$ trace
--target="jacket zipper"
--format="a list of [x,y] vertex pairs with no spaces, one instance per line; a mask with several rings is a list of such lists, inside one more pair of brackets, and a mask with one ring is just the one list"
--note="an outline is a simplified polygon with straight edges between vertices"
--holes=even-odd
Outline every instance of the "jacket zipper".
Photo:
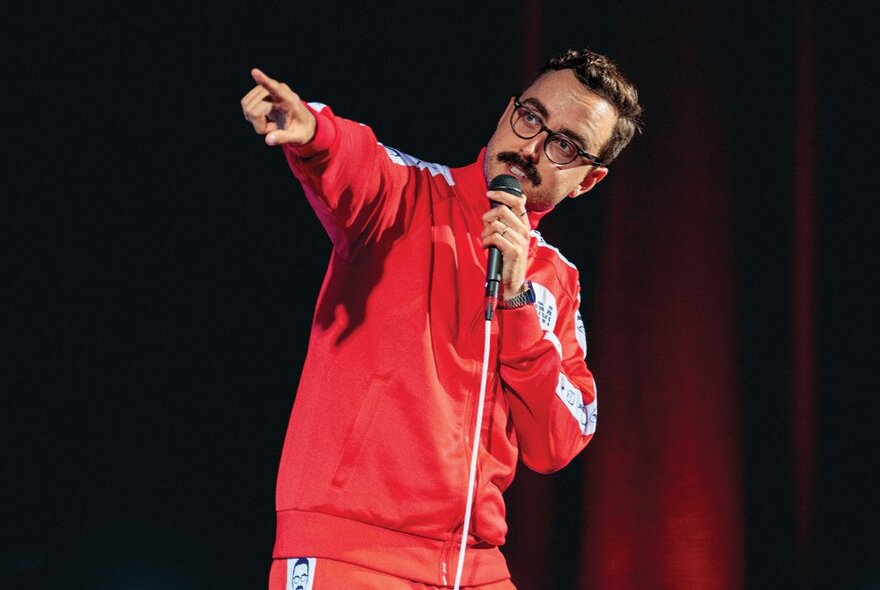
[[[460,552],[460,544],[467,542],[468,532],[463,530],[463,517],[456,528],[451,533],[450,539],[444,546],[441,557],[440,568],[441,580],[444,585],[449,585],[448,576],[449,578],[450,551],[456,546]],[[472,429],[475,425],[476,411],[475,405],[479,402],[471,390],[466,401],[466,411],[464,437],[466,450],[466,474],[469,482],[470,463],[472,450]],[[477,493],[479,489],[480,473],[479,455],[478,454],[477,470],[475,475],[473,505],[471,513],[471,523],[473,524],[476,514],[475,508],[477,504]],[[455,534],[457,530],[462,530],[460,543],[455,542]],[[465,502],[468,490],[465,490]],[[487,381],[487,397],[489,387]],[[477,426],[482,430],[482,424]]]

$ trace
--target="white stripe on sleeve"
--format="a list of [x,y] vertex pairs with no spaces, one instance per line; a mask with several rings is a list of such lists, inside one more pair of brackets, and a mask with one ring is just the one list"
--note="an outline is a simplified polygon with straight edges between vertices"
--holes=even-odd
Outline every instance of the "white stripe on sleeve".
[[[565,404],[574,418],[578,421],[582,434],[586,435],[590,435],[594,433],[596,429],[597,413],[597,398],[589,404],[583,404],[583,395],[567,378],[564,374],[560,373],[556,390],[556,394]],[[595,392],[595,381],[593,383]]]

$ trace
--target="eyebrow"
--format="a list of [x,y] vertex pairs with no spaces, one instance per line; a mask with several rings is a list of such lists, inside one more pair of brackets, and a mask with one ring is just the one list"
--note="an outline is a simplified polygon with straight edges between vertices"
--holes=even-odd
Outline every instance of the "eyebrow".
[[[521,103],[528,105],[534,108],[545,120],[549,119],[549,112],[545,106],[536,98],[527,98],[521,99]],[[587,143],[584,137],[575,131],[565,127],[561,127],[556,132],[564,135],[576,141],[580,144],[580,148],[585,151]]]

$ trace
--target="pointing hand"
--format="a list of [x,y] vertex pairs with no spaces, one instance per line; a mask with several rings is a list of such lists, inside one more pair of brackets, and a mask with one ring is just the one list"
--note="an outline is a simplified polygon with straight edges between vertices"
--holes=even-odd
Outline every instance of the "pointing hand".
[[241,99],[241,103],[245,118],[251,123],[258,134],[267,136],[265,140],[268,145],[279,145],[283,144],[302,145],[310,141],[315,134],[317,122],[312,112],[308,109],[300,98],[287,84],[274,80],[255,67],[250,73],[257,85]]

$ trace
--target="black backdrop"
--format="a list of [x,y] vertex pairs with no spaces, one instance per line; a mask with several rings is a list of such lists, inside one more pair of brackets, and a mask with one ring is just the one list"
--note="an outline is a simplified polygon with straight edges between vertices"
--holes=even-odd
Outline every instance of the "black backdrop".
[[[650,151],[656,107],[676,99],[668,71],[688,65],[671,40],[692,34],[657,3],[454,3],[348,6],[271,2],[251,6],[201,3],[164,5],[138,3],[105,7],[19,5],[5,11],[2,41],[5,114],[2,171],[3,348],[0,519],[0,588],[261,588],[273,542],[275,470],[329,245],[279,154],[264,146],[242,119],[238,100],[251,86],[247,71],[255,65],[288,82],[307,99],[331,103],[337,113],[369,123],[384,142],[428,160],[458,165],[471,161],[490,134],[508,97],[519,90],[536,56],[522,53],[523,39],[539,45],[543,57],[570,46],[587,46],[617,57],[642,90],[647,106],[645,143],[618,173],[636,172],[646,198],[676,187],[656,187],[649,172],[670,166],[689,166],[674,153]],[[880,587],[880,531],[874,497],[878,485],[876,319],[876,171],[873,101],[876,46],[864,7],[818,4],[815,23],[817,131],[817,385],[813,572],[817,588]],[[792,465],[786,436],[792,216],[795,26],[801,4],[701,5],[713,79],[722,79],[724,137],[729,137],[735,214],[738,363],[744,408],[745,586],[751,588],[806,587],[795,572]],[[550,222],[544,230],[582,269],[586,291],[595,291],[605,210],[616,189],[611,178],[569,210],[576,222]],[[545,538],[536,543],[555,554],[545,587],[575,588],[581,551],[563,539]],[[580,471],[564,471],[552,499],[559,510],[579,510]],[[588,329],[594,303],[585,301]],[[529,539],[510,548],[521,553]]]

